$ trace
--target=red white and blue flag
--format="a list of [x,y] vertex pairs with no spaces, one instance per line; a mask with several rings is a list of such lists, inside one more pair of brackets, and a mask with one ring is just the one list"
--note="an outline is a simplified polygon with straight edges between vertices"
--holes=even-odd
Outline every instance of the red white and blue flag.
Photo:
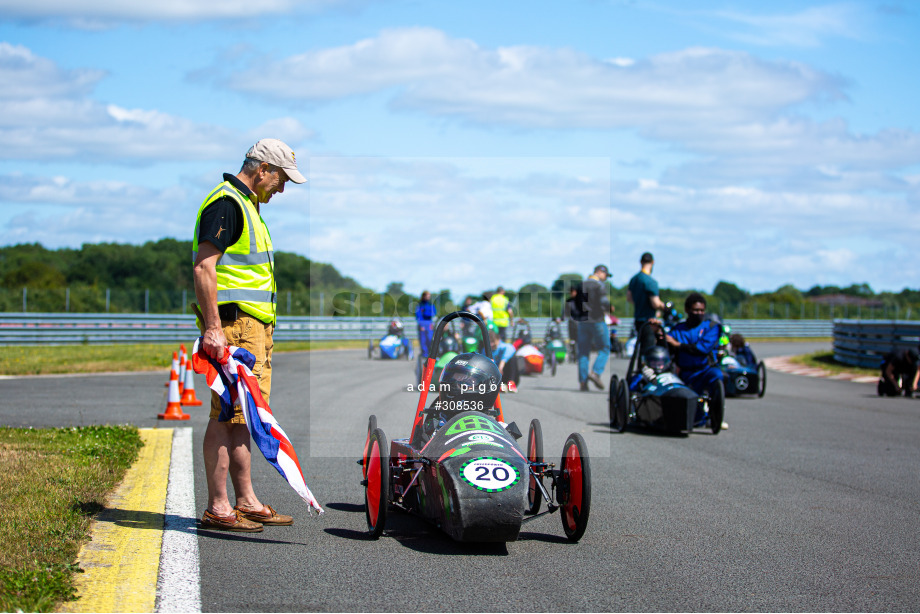
[[212,358],[199,348],[201,336],[193,343],[192,364],[195,373],[205,374],[208,385],[221,399],[221,411],[218,421],[229,421],[234,405],[240,406],[253,440],[268,462],[272,465],[310,507],[321,515],[323,510],[306,484],[297,456],[290,441],[278,423],[261,394],[257,379],[251,370],[255,362],[253,354],[242,348],[230,345],[223,363]]

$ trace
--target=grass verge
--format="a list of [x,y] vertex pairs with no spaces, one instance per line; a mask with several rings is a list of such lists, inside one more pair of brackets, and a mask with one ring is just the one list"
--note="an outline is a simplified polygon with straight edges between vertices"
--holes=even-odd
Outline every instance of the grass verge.
[[[0,355],[0,375],[27,375],[141,371],[162,369],[168,371],[174,351],[178,351],[178,344],[121,344],[113,345],[37,346],[7,346]],[[367,348],[367,341],[345,341],[281,342],[275,345],[275,353],[329,349],[346,349]],[[191,344],[186,344],[187,351],[191,351]]]
[[[120,344],[112,345],[36,346],[7,346],[0,355],[0,375],[18,376],[27,375],[116,372],[130,372],[162,369],[168,371],[173,352],[178,350],[178,344]],[[275,353],[318,350],[367,349],[367,340],[342,340],[338,341],[305,341],[279,342],[275,344]],[[749,340],[754,344],[764,342],[789,342],[796,341],[819,342],[832,342],[831,338],[800,339],[778,338],[757,338]],[[186,344],[187,351],[191,351],[191,344]]]
[[75,598],[73,575],[81,571],[75,562],[82,544],[87,540],[92,517],[103,508],[106,495],[120,482],[125,472],[136,459],[142,443],[137,427],[124,425],[52,429],[17,429],[0,427],[0,499],[4,504],[4,544],[0,551],[0,611],[52,612],[58,604]]
[[820,351],[793,357],[791,361],[808,367],[824,369],[833,373],[850,373],[871,376],[880,374],[878,369],[870,369],[841,363],[835,360],[833,351]]

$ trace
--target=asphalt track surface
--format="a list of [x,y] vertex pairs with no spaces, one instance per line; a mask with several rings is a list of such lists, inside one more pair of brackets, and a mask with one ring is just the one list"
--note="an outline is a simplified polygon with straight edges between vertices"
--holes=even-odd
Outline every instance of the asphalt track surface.
[[[506,545],[459,545],[420,520],[394,512],[380,541],[366,541],[360,469],[355,463],[363,446],[368,415],[374,413],[389,438],[407,437],[418,394],[404,391],[413,381],[413,362],[368,360],[364,350],[276,355],[271,407],[299,453],[308,484],[328,512],[323,517],[309,516],[307,507],[255,451],[253,473],[260,498],[296,518],[294,527],[271,527],[255,536],[199,531],[203,611],[920,611],[920,451],[920,404],[915,399],[879,399],[870,385],[769,372],[766,397],[729,399],[725,416],[730,428],[716,436],[703,429],[683,438],[632,430],[617,435],[607,427],[607,391],[578,392],[574,365],[563,365],[556,376],[524,377],[517,395],[502,395],[506,420],[515,420],[525,433],[531,417],[542,421],[546,458],[558,457],[569,432],[583,433],[590,453],[593,497],[587,533],[577,545],[567,542],[557,513],[524,525],[520,540]],[[193,426],[197,509],[204,510],[206,489],[199,454],[207,410],[189,407],[190,422],[159,424],[155,416],[165,408],[164,373],[0,379],[0,425],[37,427],[129,422],[142,427]],[[823,344],[755,344],[759,357],[805,353]],[[608,370],[623,375],[626,360],[612,360]],[[195,381],[199,398],[207,395],[201,378]]]

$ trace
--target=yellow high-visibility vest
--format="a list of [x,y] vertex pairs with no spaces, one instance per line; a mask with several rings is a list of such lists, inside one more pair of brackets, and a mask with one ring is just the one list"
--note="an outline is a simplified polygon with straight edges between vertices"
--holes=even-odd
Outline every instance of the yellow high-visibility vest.
[[507,307],[510,301],[505,295],[498,294],[494,294],[490,300],[493,312],[493,320],[498,327],[506,327],[510,326],[510,316],[507,310]]
[[193,262],[198,252],[198,233],[202,213],[207,206],[220,198],[229,197],[239,204],[243,212],[244,225],[239,240],[228,248],[216,263],[217,304],[236,303],[242,310],[266,323],[276,324],[276,289],[273,271],[273,249],[270,234],[262,218],[249,198],[230,183],[226,181],[216,187],[205,199],[198,212],[193,241]]

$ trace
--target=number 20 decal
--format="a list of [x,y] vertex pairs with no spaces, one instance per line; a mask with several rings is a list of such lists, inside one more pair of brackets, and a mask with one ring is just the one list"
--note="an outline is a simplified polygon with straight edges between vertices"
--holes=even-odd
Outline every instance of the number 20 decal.
[[482,491],[489,492],[500,492],[514,486],[520,479],[520,471],[505,460],[492,457],[483,457],[468,461],[461,466],[460,474],[464,482]]

